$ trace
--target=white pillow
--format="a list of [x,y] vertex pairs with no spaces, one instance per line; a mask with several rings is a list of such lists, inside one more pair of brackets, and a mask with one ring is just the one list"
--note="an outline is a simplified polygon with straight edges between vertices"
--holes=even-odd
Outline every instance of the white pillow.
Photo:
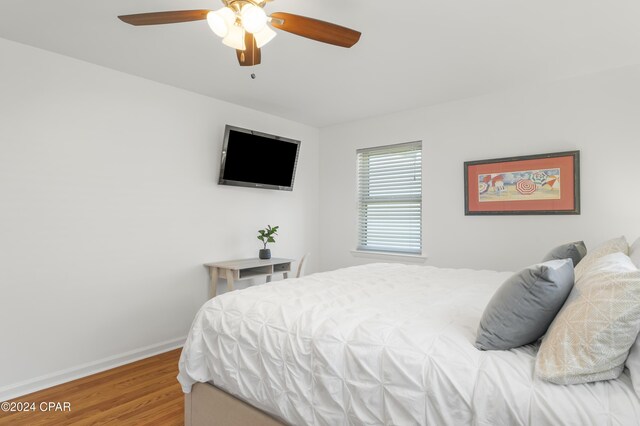
[[[625,364],[629,371],[630,375],[636,394],[640,397],[640,335],[639,335],[631,349],[629,355]],[[640,267],[640,238],[638,238],[630,248],[630,258],[639,269]]]
[[581,278],[582,274],[601,258],[612,253],[620,252],[626,255],[629,253],[629,247],[626,238],[623,236],[605,242],[598,246],[594,249],[589,251],[585,257],[575,266],[575,278],[576,284]]
[[603,257],[593,262],[576,284],[562,309],[555,318],[541,344],[536,361],[536,373],[541,379],[560,384],[576,384],[617,378],[623,370],[629,351],[640,331],[640,271],[625,254],[617,252]]
[[640,238],[638,238],[633,244],[630,248],[629,256],[636,266],[636,267],[640,268]]
[[625,363],[625,365],[629,371],[632,383],[637,396],[640,398],[640,335],[639,335],[630,350],[629,355]]

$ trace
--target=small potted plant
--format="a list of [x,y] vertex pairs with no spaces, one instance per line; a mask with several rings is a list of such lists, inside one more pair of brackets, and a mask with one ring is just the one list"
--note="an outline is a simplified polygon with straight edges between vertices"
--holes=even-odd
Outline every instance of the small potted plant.
[[259,259],[271,259],[271,251],[267,247],[267,243],[275,243],[274,235],[277,235],[277,233],[279,226],[272,227],[269,225],[264,229],[259,230],[259,235],[256,237],[263,243],[264,249],[259,250]]

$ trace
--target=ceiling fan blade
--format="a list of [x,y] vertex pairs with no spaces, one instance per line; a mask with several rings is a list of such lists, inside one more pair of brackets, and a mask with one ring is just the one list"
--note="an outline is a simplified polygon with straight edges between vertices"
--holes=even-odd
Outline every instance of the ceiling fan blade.
[[318,41],[338,46],[349,48],[356,44],[360,38],[361,33],[351,29],[323,21],[298,15],[280,12],[271,14],[271,25],[279,29],[304,37]]
[[252,33],[245,32],[245,44],[246,48],[244,51],[240,50],[236,50],[237,56],[240,66],[250,66],[259,65],[261,62],[261,50],[257,47],[256,43],[255,38]]
[[118,16],[119,19],[126,23],[137,26],[152,25],[167,24],[187,22],[202,20],[206,20],[209,10],[184,10],[180,11],[175,11],[157,12],[126,15]]

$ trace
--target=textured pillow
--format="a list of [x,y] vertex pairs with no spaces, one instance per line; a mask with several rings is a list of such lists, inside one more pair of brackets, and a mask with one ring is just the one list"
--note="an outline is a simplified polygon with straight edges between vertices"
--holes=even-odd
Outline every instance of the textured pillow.
[[640,238],[638,238],[630,248],[629,255],[631,259],[636,266],[636,267],[640,268]]
[[[625,365],[628,369],[636,393],[640,398],[640,335],[639,335],[631,349]],[[629,249],[629,255],[636,267],[640,268],[640,238],[638,238]]]
[[637,396],[640,398],[640,336],[638,336],[635,342],[631,348],[627,359],[624,365],[628,368],[632,383]]
[[485,350],[505,350],[532,343],[542,337],[567,298],[574,283],[574,269],[571,259],[564,259],[551,261],[531,266],[514,275],[502,284],[485,309],[478,330],[475,344],[478,349]]
[[542,379],[559,384],[576,384],[617,378],[621,373],[630,348],[634,343],[640,329],[640,272],[624,253],[613,253],[599,259],[583,272],[581,280],[576,283],[564,306],[551,325],[538,351],[536,362],[536,374]]
[[575,268],[575,279],[576,283],[580,280],[582,275],[586,269],[590,268],[599,259],[605,256],[613,253],[620,252],[627,255],[629,249],[628,244],[624,236],[622,236],[605,242],[589,252]]
[[553,249],[543,258],[542,262],[559,259],[572,259],[574,268],[587,254],[587,249],[583,241],[579,241],[577,242],[569,243],[558,246]]

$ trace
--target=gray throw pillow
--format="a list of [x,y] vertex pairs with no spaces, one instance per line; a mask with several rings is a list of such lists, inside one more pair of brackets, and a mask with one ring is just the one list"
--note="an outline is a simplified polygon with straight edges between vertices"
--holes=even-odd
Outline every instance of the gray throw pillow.
[[585,244],[583,241],[579,241],[561,245],[551,250],[542,260],[543,263],[550,260],[563,259],[572,259],[574,268],[585,257],[587,253],[587,249]]
[[482,350],[507,350],[535,342],[544,335],[570,293],[574,284],[574,268],[571,259],[554,260],[531,266],[515,274],[502,284],[485,309],[478,328],[475,346]]

